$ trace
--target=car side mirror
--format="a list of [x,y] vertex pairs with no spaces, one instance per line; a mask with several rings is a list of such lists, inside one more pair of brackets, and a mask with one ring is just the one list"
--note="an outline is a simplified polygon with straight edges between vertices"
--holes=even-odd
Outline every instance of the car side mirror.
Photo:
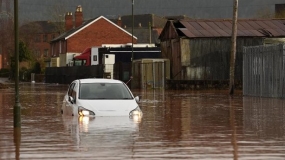
[[75,102],[72,96],[69,96],[68,99],[73,105]]
[[135,98],[136,102],[139,102],[140,100],[139,96],[136,96]]

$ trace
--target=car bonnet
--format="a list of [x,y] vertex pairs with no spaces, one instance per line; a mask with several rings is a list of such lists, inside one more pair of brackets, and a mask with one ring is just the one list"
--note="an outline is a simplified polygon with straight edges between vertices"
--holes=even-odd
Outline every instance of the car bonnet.
[[132,100],[82,100],[78,103],[78,107],[79,106],[85,107],[84,108],[94,112],[95,114],[95,116],[129,116],[129,113],[137,107],[138,105],[134,99],[130,99]]

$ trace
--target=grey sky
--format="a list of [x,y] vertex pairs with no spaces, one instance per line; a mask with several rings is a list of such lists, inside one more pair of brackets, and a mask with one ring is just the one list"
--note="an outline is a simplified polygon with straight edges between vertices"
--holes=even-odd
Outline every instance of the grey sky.
[[[21,20],[47,20],[51,19],[50,13],[52,9],[58,6],[63,6],[59,12],[63,14],[68,11],[75,13],[74,12],[77,5],[82,5],[84,17],[86,19],[88,19],[103,15],[108,18],[114,18],[120,15],[131,15],[131,0],[44,0],[19,0],[19,12]],[[233,0],[134,0],[134,14],[155,14],[159,16],[166,16],[185,15],[194,18],[232,18],[232,8]],[[255,18],[258,12],[264,10],[273,12],[276,4],[280,4],[285,3],[285,0],[239,0],[239,18]]]

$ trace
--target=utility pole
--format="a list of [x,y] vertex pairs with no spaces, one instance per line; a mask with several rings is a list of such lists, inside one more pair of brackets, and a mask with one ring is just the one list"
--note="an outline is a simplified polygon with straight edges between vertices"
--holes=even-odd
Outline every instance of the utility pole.
[[133,57],[134,59],[133,54],[133,39],[134,35],[133,37],[134,27],[134,0],[132,0],[132,57],[131,62],[133,62]]
[[232,36],[231,40],[232,44],[231,52],[230,65],[230,75],[229,90],[229,94],[232,95],[234,94],[234,89],[235,81],[234,83],[235,75],[235,69],[236,51],[236,44],[237,30],[237,26],[238,8],[238,0],[232,0],[234,1],[233,8],[233,12],[232,29]]
[[21,135],[21,106],[19,100],[19,37],[18,18],[18,0],[14,0],[14,34],[15,52],[14,57],[15,55],[15,104],[13,109],[14,125],[14,135],[15,155],[15,159],[18,160],[20,159],[20,153]]
[[151,40],[152,38],[152,25],[150,21],[149,24],[149,36],[150,34],[149,39],[149,44],[153,43],[152,42]]
[[[131,58],[131,75],[130,80],[133,79],[134,75],[133,76],[134,72],[134,63],[133,65],[134,56],[133,45],[134,41],[133,43],[134,35],[133,37],[134,27],[134,0],[132,0],[132,45],[131,49],[132,47]],[[132,83],[131,86],[132,88]]]
[[15,55],[14,53],[15,59],[15,97],[14,114],[14,128],[20,128],[21,126],[21,108],[19,100],[19,36],[18,19],[18,0],[14,0],[14,31],[15,51]]

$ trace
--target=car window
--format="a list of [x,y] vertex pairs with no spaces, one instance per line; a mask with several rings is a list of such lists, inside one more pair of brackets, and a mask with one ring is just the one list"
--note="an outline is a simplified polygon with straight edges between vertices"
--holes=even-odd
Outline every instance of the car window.
[[133,98],[131,94],[127,88],[123,84],[119,83],[81,83],[80,88],[80,96],[79,94],[80,99],[131,99]]
[[68,91],[68,96],[71,96],[72,94],[72,93],[75,83],[71,83],[73,84],[70,84]]
[[76,98],[78,85],[79,84],[75,83],[72,89],[72,95],[71,95],[73,98],[76,103]]

